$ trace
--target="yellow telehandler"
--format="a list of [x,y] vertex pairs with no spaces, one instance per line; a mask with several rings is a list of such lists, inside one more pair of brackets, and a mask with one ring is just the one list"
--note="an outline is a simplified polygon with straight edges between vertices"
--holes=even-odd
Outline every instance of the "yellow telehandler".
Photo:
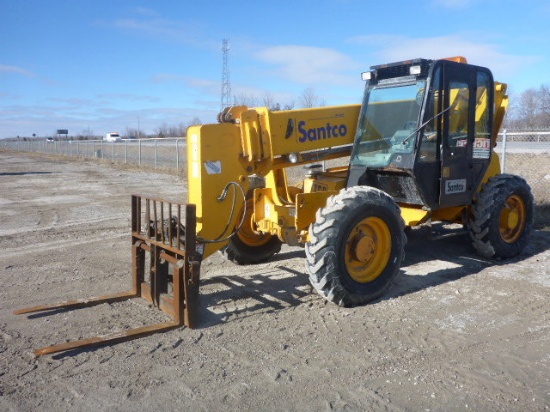
[[[489,69],[468,64],[464,57],[435,60],[418,59],[374,66],[362,75],[366,85],[362,104],[286,111],[271,111],[266,108],[229,107],[219,114],[219,124],[191,126],[187,133],[189,199],[187,206],[141,196],[132,196],[133,289],[128,293],[19,310],[20,313],[84,306],[141,295],[170,314],[174,320],[108,336],[50,346],[34,352],[39,355],[90,345],[129,339],[182,325],[195,326],[200,262],[217,251],[236,264],[251,264],[266,261],[279,252],[282,243],[305,246],[306,266],[311,284],[324,298],[341,306],[361,305],[380,297],[391,285],[399,271],[404,256],[405,230],[429,221],[461,223],[468,228],[473,246],[483,257],[508,258],[521,253],[529,240],[533,221],[533,199],[530,188],[523,178],[501,173],[499,158],[493,149],[508,105],[505,84],[495,82]],[[300,165],[307,169],[303,181],[291,186],[287,173],[288,168]],[[324,161],[348,157],[347,165],[325,169]]]

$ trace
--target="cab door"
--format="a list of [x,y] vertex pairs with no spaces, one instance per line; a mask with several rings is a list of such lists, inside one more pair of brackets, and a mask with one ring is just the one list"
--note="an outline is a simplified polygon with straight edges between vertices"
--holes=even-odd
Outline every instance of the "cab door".
[[470,204],[474,190],[473,179],[472,146],[474,142],[476,91],[476,74],[475,67],[464,64],[449,62],[444,62],[442,69],[441,95],[443,99],[443,108],[444,112],[440,124],[442,128],[441,149],[441,159],[439,205],[445,207]]

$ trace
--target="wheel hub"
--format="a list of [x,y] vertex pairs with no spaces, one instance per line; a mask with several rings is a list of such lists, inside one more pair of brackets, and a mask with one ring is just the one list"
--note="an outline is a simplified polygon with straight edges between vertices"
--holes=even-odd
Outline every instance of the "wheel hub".
[[[261,246],[269,242],[272,237],[268,234],[264,234],[256,231],[256,227],[253,210],[254,205],[252,199],[247,200],[247,213],[244,219],[243,224],[237,234],[240,240],[248,246],[255,247]],[[243,210],[242,209],[236,221],[240,221],[242,217]]]
[[376,279],[381,275],[388,263],[391,251],[391,235],[387,224],[380,218],[371,216],[359,221],[349,235],[347,239],[345,247],[346,259],[346,268],[349,275],[353,280],[362,283],[370,282]]
[[376,252],[376,244],[374,240],[371,236],[361,234],[355,238],[354,245],[351,250],[354,258],[359,261],[365,263],[371,261]]
[[504,221],[505,219],[506,227],[509,229],[513,229],[518,226],[519,220],[519,216],[517,211],[515,210],[506,210],[504,211],[505,217]]
[[500,233],[503,240],[508,243],[513,243],[520,237],[524,229],[526,220],[526,210],[525,205],[521,197],[516,195],[511,195],[506,201],[501,211],[499,224],[500,228]]

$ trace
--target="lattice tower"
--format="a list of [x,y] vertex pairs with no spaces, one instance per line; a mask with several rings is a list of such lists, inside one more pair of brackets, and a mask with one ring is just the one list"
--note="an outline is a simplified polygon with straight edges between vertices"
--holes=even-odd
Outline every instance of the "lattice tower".
[[223,61],[222,75],[221,96],[221,105],[220,112],[226,107],[231,106],[231,89],[229,71],[228,60],[229,48],[229,44],[227,39],[223,39],[222,43]]

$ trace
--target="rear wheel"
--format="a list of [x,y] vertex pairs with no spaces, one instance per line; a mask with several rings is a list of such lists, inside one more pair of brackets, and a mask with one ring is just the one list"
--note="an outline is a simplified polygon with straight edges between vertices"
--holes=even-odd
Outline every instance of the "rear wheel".
[[472,217],[470,221],[470,234],[473,246],[481,256],[492,258],[509,258],[517,255],[523,251],[529,240],[532,229],[534,212],[533,199],[530,187],[523,178],[514,175],[500,174],[489,180],[483,187],[472,206]]
[[349,307],[363,304],[379,297],[389,288],[399,271],[404,255],[404,246],[406,242],[404,231],[404,223],[401,217],[399,208],[390,196],[378,189],[362,186],[358,186],[342,190],[338,195],[329,198],[326,206],[317,212],[316,220],[310,227],[311,241],[306,244],[307,268],[311,283],[322,296],[338,305]]

